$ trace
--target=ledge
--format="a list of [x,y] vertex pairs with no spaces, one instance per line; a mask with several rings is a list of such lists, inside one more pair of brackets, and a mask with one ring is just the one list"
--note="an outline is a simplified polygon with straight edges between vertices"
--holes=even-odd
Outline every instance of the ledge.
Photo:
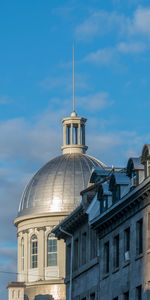
[[124,268],[130,265],[130,260],[129,260],[125,262],[124,263],[123,268]]
[[[95,258],[91,260],[85,264],[79,267],[77,270],[73,272],[72,277],[73,279],[77,277],[81,274],[87,271],[92,268],[97,264],[98,264],[99,260],[99,257],[95,257]],[[70,273],[65,279],[65,284],[69,282],[70,280]]]
[[119,271],[121,269],[119,267],[115,268],[112,272],[112,274],[113,274]]
[[139,259],[143,258],[143,253],[140,254],[135,257],[135,261],[139,260]]
[[106,273],[102,278],[102,280],[104,280],[108,278],[110,274],[111,273]]

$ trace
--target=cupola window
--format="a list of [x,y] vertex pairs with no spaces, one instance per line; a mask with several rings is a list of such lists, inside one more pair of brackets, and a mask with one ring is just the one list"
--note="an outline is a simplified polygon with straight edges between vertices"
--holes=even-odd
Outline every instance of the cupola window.
[[49,234],[47,240],[47,266],[56,266],[57,264],[57,240],[54,235],[55,234]]
[[38,242],[36,234],[35,236],[34,234],[31,238],[31,268],[37,268],[38,264]]

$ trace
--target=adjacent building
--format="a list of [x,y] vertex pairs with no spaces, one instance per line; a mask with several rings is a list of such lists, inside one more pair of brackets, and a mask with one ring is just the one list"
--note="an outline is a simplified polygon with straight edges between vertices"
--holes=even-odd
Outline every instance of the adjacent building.
[[82,198],[81,204],[65,219],[56,227],[52,230],[59,239],[64,239],[66,243],[66,264],[67,270],[65,282],[67,287],[67,299],[73,299],[84,300],[88,299],[113,300],[127,300],[131,299],[140,300],[146,300],[150,299],[150,201],[150,145],[144,145],[140,158],[131,158],[128,160],[127,167],[123,169],[113,169],[105,168],[105,170],[96,169],[92,174],[89,187],[81,192]]

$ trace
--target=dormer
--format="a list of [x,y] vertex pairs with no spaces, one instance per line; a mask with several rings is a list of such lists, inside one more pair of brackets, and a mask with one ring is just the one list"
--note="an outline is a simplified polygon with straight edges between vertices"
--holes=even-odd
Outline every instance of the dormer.
[[127,167],[127,173],[126,173],[127,175],[130,179],[130,188],[133,188],[140,184],[144,179],[144,167],[141,163],[141,158],[139,157],[135,158],[131,158],[128,160]]
[[99,185],[98,189],[97,198],[100,203],[100,213],[102,213],[108,209],[112,204],[112,194],[109,190],[109,185],[108,181],[105,182]]
[[149,175],[150,177],[150,144],[145,144],[143,148],[141,158],[141,162],[144,166],[144,175],[146,179]]
[[129,181],[128,175],[127,177],[125,173],[118,172],[114,172],[111,176],[109,184],[109,189],[112,193],[112,199],[113,203],[118,202],[124,195],[128,193],[129,189],[130,179]]

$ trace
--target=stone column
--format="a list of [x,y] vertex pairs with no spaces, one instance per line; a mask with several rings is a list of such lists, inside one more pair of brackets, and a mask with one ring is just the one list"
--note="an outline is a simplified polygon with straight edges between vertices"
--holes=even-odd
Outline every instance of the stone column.
[[45,278],[45,228],[43,227],[39,228],[38,229],[39,233],[38,238],[38,262],[39,276],[39,280],[44,280]]
[[83,124],[82,129],[82,142],[84,146],[85,144],[85,126]]
[[[28,270],[30,267],[30,254],[28,250],[28,249],[30,245],[28,245],[28,233],[26,230],[24,233],[24,281],[27,282],[28,280]],[[29,242],[30,244],[30,241]]]
[[67,129],[65,124],[64,126],[63,124],[63,145],[66,145],[66,129]]
[[71,122],[71,144],[73,144],[73,124]]
[[22,270],[21,269],[21,238],[20,234],[17,234],[18,240],[18,255],[17,259],[18,267],[18,281],[22,280],[20,279],[20,275]]
[[78,144],[81,145],[81,124],[79,122],[78,129]]

